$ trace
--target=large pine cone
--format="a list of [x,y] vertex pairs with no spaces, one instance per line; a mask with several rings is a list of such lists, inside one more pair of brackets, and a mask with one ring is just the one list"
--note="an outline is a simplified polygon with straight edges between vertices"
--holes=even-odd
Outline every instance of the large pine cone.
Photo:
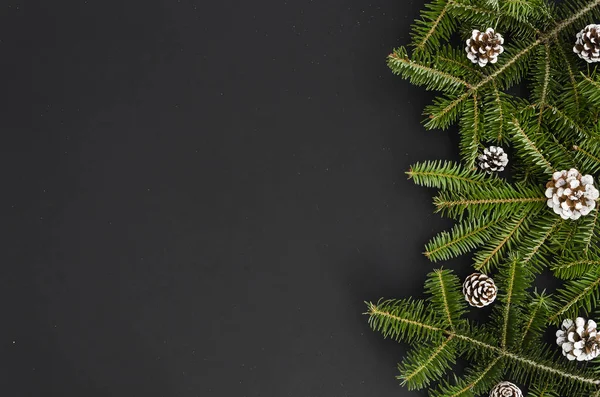
[[564,219],[570,219],[575,220],[590,213],[596,206],[596,201],[600,195],[599,191],[593,185],[594,181],[592,175],[582,175],[576,168],[571,170],[554,172],[552,180],[547,183],[545,194],[548,199],[547,202],[548,207],[553,208],[554,212],[558,214]]
[[480,308],[491,304],[495,299],[497,295],[497,289],[493,280],[485,274],[479,273],[474,273],[467,277],[463,285],[463,293],[467,302],[472,306]]
[[483,33],[478,30],[472,30],[472,36],[466,42],[466,48],[467,56],[473,63],[477,63],[480,67],[484,67],[488,62],[493,64],[497,62],[499,56],[504,50],[503,46],[504,40],[502,36],[498,33],[495,33],[494,29],[489,28]]
[[600,354],[600,335],[597,335],[597,324],[592,320],[586,320],[578,316],[574,323],[571,319],[565,319],[562,324],[560,329],[555,333],[557,337],[556,342],[562,349],[563,355],[570,360],[587,361],[592,360]]
[[523,396],[522,392],[519,387],[512,383],[507,381],[503,381],[498,384],[492,389],[490,393],[490,397],[521,397]]
[[491,146],[488,149],[484,149],[483,153],[478,156],[478,162],[479,168],[488,173],[497,172],[502,172],[508,163],[508,156],[501,147]]
[[600,25],[590,24],[578,33],[576,37],[576,42],[573,50],[578,56],[586,61],[586,62],[591,63],[600,61]]

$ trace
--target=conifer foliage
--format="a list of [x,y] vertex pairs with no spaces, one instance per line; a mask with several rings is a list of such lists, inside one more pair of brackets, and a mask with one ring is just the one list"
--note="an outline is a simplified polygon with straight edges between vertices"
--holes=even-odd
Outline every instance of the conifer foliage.
[[[432,238],[425,248],[425,256],[436,263],[469,253],[473,255],[473,271],[494,278],[498,297],[491,304],[490,320],[480,324],[467,319],[466,312],[479,309],[468,305],[463,294],[463,282],[450,270],[434,270],[424,283],[428,299],[381,300],[367,305],[370,326],[387,337],[415,347],[399,366],[401,383],[410,389],[428,389],[431,396],[446,397],[487,395],[505,388],[512,381],[533,396],[600,396],[600,358],[594,358],[585,365],[565,358],[560,348],[542,341],[545,330],[558,331],[565,320],[600,319],[600,225],[597,200],[600,174],[600,77],[593,64],[581,57],[582,51],[595,54],[596,37],[581,32],[600,22],[600,0],[435,0],[427,4],[413,27],[411,45],[395,49],[387,59],[393,73],[439,94],[425,110],[426,129],[445,129],[456,123],[459,129],[461,162],[425,161],[413,165],[406,174],[418,185],[438,189],[433,201],[437,212],[456,220],[455,227]],[[476,52],[492,51],[485,43],[472,46],[474,31],[502,35],[502,50],[492,62],[472,63]],[[491,172],[480,164],[491,146],[505,149],[511,156],[506,172]],[[536,275],[547,268],[563,285],[553,294],[540,293],[534,288]],[[464,375],[450,376],[459,357],[471,363]],[[529,89],[511,89],[515,84]],[[476,40],[484,41],[479,32]]]

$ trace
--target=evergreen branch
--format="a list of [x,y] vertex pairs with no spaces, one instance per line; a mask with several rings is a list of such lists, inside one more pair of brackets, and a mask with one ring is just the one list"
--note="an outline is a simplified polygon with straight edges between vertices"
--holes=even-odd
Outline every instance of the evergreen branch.
[[461,390],[461,391],[457,393],[452,395],[451,397],[457,397],[464,394],[464,393],[473,389],[477,386],[477,384],[485,379],[485,377],[496,365],[503,357],[499,356],[492,361],[481,373],[476,379],[468,383],[468,385]]
[[600,164],[600,158],[597,157],[591,153],[585,150],[582,147],[575,145],[574,144],[573,148],[575,151],[583,153],[585,156],[594,161]]
[[[427,129],[444,129],[459,121],[461,164],[441,161],[417,163],[406,173],[416,184],[441,189],[434,201],[436,212],[461,220],[453,228],[434,237],[426,246],[425,254],[431,261],[446,260],[476,249],[474,268],[486,272],[494,268],[499,300],[492,308],[492,322],[481,327],[465,318],[467,308],[461,289],[461,281],[448,270],[437,270],[429,274],[425,285],[427,300],[380,301],[376,304],[368,303],[369,324],[385,336],[417,346],[401,364],[399,378],[408,389],[429,387],[432,382],[439,382],[439,388],[429,394],[434,397],[465,397],[487,393],[496,382],[507,376],[514,382],[526,383],[533,396],[581,395],[600,394],[599,368],[585,369],[556,356],[542,338],[548,323],[555,324],[564,318],[590,313],[600,298],[600,248],[596,247],[600,233],[599,211],[577,221],[564,221],[547,209],[542,187],[554,170],[575,168],[585,173],[600,173],[600,78],[577,74],[579,66],[566,48],[583,18],[588,23],[600,19],[600,0],[570,0],[556,6],[546,0],[432,0],[413,27],[412,57],[404,48],[397,48],[387,59],[393,72],[429,90],[442,91],[425,110]],[[482,68],[471,65],[462,50],[445,45],[453,34],[491,25],[509,39],[499,63]],[[511,163],[516,171],[515,185],[497,178],[489,178],[473,167],[480,147],[491,140],[516,148]],[[547,266],[567,282],[550,296],[527,292],[537,272]],[[442,378],[459,356],[472,361],[476,365],[451,383]],[[532,82],[530,102],[503,91],[524,80]]]
[[428,348],[417,351],[412,351],[409,355],[399,367],[400,374],[397,378],[401,381],[401,385],[407,386],[409,390],[420,389],[429,385],[434,380],[442,376],[445,371],[451,369],[451,364],[454,364],[456,354],[454,350],[453,336],[449,336],[438,346],[433,349]]
[[579,375],[576,373],[567,373],[561,368],[557,368],[543,364],[525,356],[519,354],[506,351],[501,351],[503,356],[527,366],[540,372],[542,372],[574,381],[595,386],[600,385],[600,380]]
[[[557,240],[561,246],[560,252],[564,254],[567,249],[571,246],[574,240],[577,231],[577,227],[575,225],[571,225],[563,222],[562,226],[566,226],[566,233],[562,236],[559,235],[559,237]],[[562,227],[558,232],[562,232]]]
[[478,100],[478,95],[474,93],[472,100],[467,102],[460,121],[461,135],[459,145],[461,158],[467,168],[474,168],[478,153],[480,142],[481,133],[480,124],[481,124]]
[[534,333],[539,335],[543,333],[543,329],[546,324],[548,305],[547,299],[545,295],[537,295],[537,294],[529,305],[528,309],[530,309],[529,313],[525,314],[524,321],[524,327],[522,330],[521,337],[517,347],[523,346],[525,344],[531,339]]
[[[580,169],[584,172],[597,172],[600,168],[600,162],[599,145],[595,142],[591,142],[587,141],[579,145],[574,145],[573,148],[576,153],[576,158],[580,164]],[[588,147],[584,148],[581,146],[588,145]]]
[[424,126],[428,129],[433,129],[438,128],[445,129],[458,117],[458,113],[462,110],[463,102],[475,94],[470,90],[454,99],[450,98],[439,98],[433,105],[426,107],[425,114],[429,114],[428,119]]
[[580,75],[584,78],[578,83],[578,87],[581,91],[582,96],[593,105],[600,105],[600,82],[598,82],[596,74],[592,77],[582,74]]
[[505,0],[505,6],[510,9],[512,14],[521,13],[525,15],[530,15],[534,10],[535,5],[535,1],[527,0]]
[[[573,167],[574,158],[572,154],[555,135],[551,128],[557,124],[563,123],[566,121],[548,110],[544,113],[546,124],[543,129],[539,123],[539,117],[536,109],[533,105],[522,108],[515,122],[511,122],[512,129],[515,146],[520,150],[516,153],[524,160],[538,165],[541,169],[538,175],[542,172],[547,174],[552,173],[554,169],[569,168]],[[565,138],[566,134],[562,132],[561,137]],[[533,122],[537,117],[537,122]],[[571,139],[572,134],[568,139]]]
[[600,164],[600,158],[597,157],[591,153],[583,149],[582,147],[576,145],[572,147],[575,151],[583,153],[585,156],[594,161]]
[[404,318],[385,311],[379,310],[375,304],[368,302],[369,308],[368,312],[366,313],[370,316],[380,316],[406,324],[410,326],[414,326],[422,328],[428,331],[440,332],[444,331],[442,328],[430,325],[423,322],[412,320],[408,318]]
[[509,324],[511,311],[511,307],[513,295],[515,287],[515,282],[517,275],[517,269],[518,258],[516,257],[511,260],[511,264],[507,267],[508,273],[506,277],[506,290],[504,293],[504,304],[502,308],[503,319],[501,335],[501,348],[506,349],[507,345],[507,341],[509,330]]
[[493,220],[489,220],[486,218],[482,218],[468,224],[460,223],[454,226],[450,232],[442,232],[433,238],[426,246],[425,256],[432,261],[447,260],[466,253],[473,249],[478,247],[491,238],[494,231],[494,227],[499,221],[499,219]]
[[541,123],[542,119],[543,111],[546,105],[547,98],[548,92],[548,88],[551,75],[550,74],[550,49],[548,43],[545,43],[544,46],[545,51],[544,64],[544,73],[542,83],[542,89],[539,102],[538,103],[540,110],[539,120],[538,123],[541,129]]
[[600,6],[600,0],[595,0],[590,2],[585,6],[580,9],[574,14],[567,18],[561,22],[553,29],[547,34],[546,33],[546,38],[553,37],[551,36],[556,36],[565,29],[578,20],[584,16],[589,13],[596,7]]
[[454,329],[454,323],[453,323],[451,310],[448,303],[448,293],[442,277],[442,273],[438,272],[437,274],[439,278],[440,290],[442,294],[443,306],[444,312],[445,314],[451,329]]
[[547,173],[552,173],[555,169],[542,153],[541,149],[538,148],[536,144],[528,134],[524,130],[521,126],[518,120],[515,118],[509,124],[513,126],[514,137],[519,144],[521,149],[523,149],[525,153],[529,155],[532,160],[537,164],[542,167],[543,171]]
[[546,33],[541,35],[538,39],[533,42],[514,55],[495,71],[487,77],[472,87],[469,91],[476,91],[494,80],[522,58],[528,54],[539,45],[546,42],[550,39],[556,36],[561,32],[600,4],[600,0],[594,0],[570,17],[557,24],[555,28]]
[[388,65],[394,74],[398,74],[410,80],[413,84],[425,86],[429,90],[449,91],[452,92],[464,87],[471,89],[471,84],[455,76],[410,59],[407,54],[406,50],[402,47],[394,50],[388,57]]
[[451,5],[451,1],[446,1],[444,6],[437,17],[432,23],[430,28],[415,45],[415,51],[423,50],[425,46],[430,39],[434,34],[441,23]]
[[431,304],[433,309],[436,313],[443,313],[443,323],[453,331],[456,325],[461,323],[461,318],[466,312],[466,306],[464,298],[462,294],[462,287],[459,279],[449,270],[436,269],[432,273],[428,274],[427,280],[425,284],[425,289],[429,296],[428,300]]
[[512,253],[508,256],[508,260],[500,266],[498,274],[495,277],[498,288],[498,300],[501,304],[496,304],[493,309],[492,316],[493,320],[492,324],[494,329],[498,329],[500,334],[499,338],[500,346],[503,350],[512,350],[515,345],[519,343],[518,337],[521,333],[522,317],[522,309],[528,296],[526,293],[527,286],[533,281],[533,274],[524,268],[524,265],[517,254]]
[[500,142],[502,141],[502,134],[504,130],[504,120],[505,118],[503,110],[502,103],[499,90],[495,81],[493,83],[493,90],[498,112],[497,125],[498,123],[498,132],[497,141]]
[[[396,339],[414,339],[415,335],[442,335],[446,338],[451,336],[457,339],[466,342],[465,346],[469,346],[473,349],[479,347],[489,352],[508,359],[539,372],[546,373],[567,380],[595,386],[600,384],[600,380],[569,372],[563,368],[559,368],[536,360],[526,355],[506,350],[458,331],[447,330],[431,323],[415,320],[411,317],[409,312],[405,312],[408,304],[414,304],[415,302],[386,301],[376,304],[367,302],[368,308],[369,322],[372,328],[381,332],[386,336],[390,336]],[[420,318],[424,308],[417,304]]]
[[[503,357],[499,356],[491,360],[491,362],[486,367],[479,371],[475,370],[463,381],[457,382],[457,385],[451,385],[446,382],[440,386],[440,390],[434,392],[433,396],[438,397],[458,397],[468,395],[473,395],[490,387],[490,385],[497,381],[497,374],[495,374],[491,371],[499,372],[497,365]],[[492,372],[492,380],[488,378]]]
[[575,317],[578,313],[579,308],[584,309],[587,313],[591,313],[592,307],[599,298],[600,290],[599,291],[600,281],[600,276],[596,273],[583,275],[579,280],[570,281],[561,289],[557,291],[557,295],[562,303],[549,318],[549,323],[555,323],[560,320],[561,316]]
[[475,255],[475,262],[474,267],[476,271],[489,272],[490,268],[490,264],[497,264],[500,259],[499,257],[503,250],[508,247],[514,236],[518,233],[519,229],[523,226],[525,221],[529,218],[530,214],[524,211],[517,216],[513,217],[500,225],[502,227],[496,228],[497,235],[497,239],[491,239],[489,245],[490,249],[478,251]]
[[445,54],[437,55],[437,60],[442,62],[440,63],[445,64],[453,67],[467,70],[469,74],[475,74],[481,78],[485,78],[486,76],[484,73],[472,67],[472,63],[466,61],[462,58],[460,61]]
[[556,277],[564,279],[573,279],[579,277],[588,272],[595,267],[600,267],[600,260],[576,259],[572,259],[567,261],[562,261],[553,266],[552,270]]
[[580,96],[577,82],[575,76],[575,74],[572,68],[568,58],[560,42],[559,41],[557,36],[555,36],[554,39],[556,45],[555,46],[561,58],[561,64],[565,66],[569,77],[569,81],[572,87],[576,106],[574,110],[579,111],[580,107]]
[[396,340],[400,338],[404,339],[409,342],[414,341],[431,340],[435,340],[436,336],[442,336],[444,329],[436,322],[434,313],[426,309],[422,301],[414,301],[410,300],[400,301],[388,300],[386,301],[380,301],[376,304],[367,301],[368,312],[369,322],[371,328],[382,333],[386,338],[390,337]]
[[433,187],[448,190],[468,190],[477,187],[481,187],[486,185],[497,186],[503,185],[503,181],[495,176],[488,176],[484,173],[473,169],[466,169],[458,163],[447,161],[427,161],[412,165],[406,175],[418,185],[428,187]]
[[540,202],[544,202],[548,199],[541,197],[520,197],[522,198],[492,199],[470,200],[457,200],[453,201],[439,200],[439,207],[467,206],[473,205],[492,204],[502,204],[523,203]]
[[484,191],[471,193],[457,197],[443,192],[434,198],[434,204],[436,208],[436,212],[441,212],[452,217],[463,217],[466,210],[470,219],[474,219],[489,212],[491,219],[495,219],[513,214],[516,210],[531,210],[539,207],[541,203],[546,203],[547,199],[534,191],[527,191],[523,192],[509,188],[502,188],[498,189],[489,189]]
[[494,72],[485,78],[471,88],[471,91],[476,91],[483,87],[494,80],[508,69],[515,64],[522,58],[527,55],[541,43],[541,39],[538,39],[514,55],[501,66]]
[[596,229],[598,225],[598,216],[600,211],[597,207],[594,211],[594,215],[590,225],[586,225],[587,232],[583,238],[583,242],[584,246],[583,251],[584,256],[587,257],[591,247],[593,238],[596,236]]
[[541,363],[525,355],[506,350],[489,344],[480,340],[472,338],[467,335],[455,333],[448,331],[443,331],[447,336],[453,335],[457,338],[467,342],[467,345],[477,346],[499,355],[500,356],[524,365],[540,372],[543,372],[578,382],[595,386],[600,384],[600,380],[579,375],[576,373],[568,373],[563,369]]
[[550,238],[563,222],[562,218],[555,216],[555,214],[549,214],[536,221],[533,227],[529,228],[527,235],[520,239],[520,247],[519,252],[523,255],[522,262],[525,265],[529,265],[528,269],[535,272],[537,271],[541,271],[541,265],[545,264],[544,252],[540,252],[547,244]]
[[542,308],[543,303],[540,299],[534,306],[533,309],[526,322],[521,338],[521,343],[523,343],[527,338],[532,327],[534,323],[535,319]]
[[561,218],[557,218],[552,225],[543,235],[538,241],[536,245],[525,254],[523,258],[523,263],[529,262],[538,252],[551,235],[556,229],[556,227],[562,222]]
[[464,3],[454,0],[449,0],[452,5],[452,11],[460,11],[461,16],[466,16],[476,14],[483,16],[486,20],[491,20],[499,18],[504,18],[513,20],[516,25],[521,28],[525,26],[534,32],[538,32],[535,26],[528,21],[527,18],[518,18],[518,15],[510,15],[499,9],[487,9],[468,3]]
[[540,389],[541,388],[534,387],[529,390],[528,397],[558,397],[558,394],[553,390],[552,390],[549,382],[545,382],[544,386]]
[[[556,136],[560,138],[572,138],[572,131],[574,130],[577,134],[579,138],[587,138],[588,132],[584,130],[584,127],[574,120],[571,116],[561,109],[551,104],[545,104],[546,109],[545,116],[546,123],[554,130]],[[566,133],[560,133],[560,130],[567,126]]]

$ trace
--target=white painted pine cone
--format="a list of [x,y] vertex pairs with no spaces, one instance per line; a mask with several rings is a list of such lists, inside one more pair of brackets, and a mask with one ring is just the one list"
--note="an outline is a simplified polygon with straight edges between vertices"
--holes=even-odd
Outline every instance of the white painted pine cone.
[[477,64],[481,67],[485,66],[489,63],[493,64],[497,62],[499,56],[504,50],[503,46],[504,40],[501,34],[495,32],[493,28],[488,28],[485,32],[481,32],[478,30],[473,30],[470,38],[466,42],[466,48],[467,56],[472,62]]
[[523,397],[522,392],[519,387],[512,383],[507,381],[503,381],[496,385],[490,392],[490,397]]
[[570,360],[587,361],[594,359],[600,354],[600,336],[597,331],[597,324],[592,320],[586,320],[579,316],[575,321],[569,319],[565,319],[562,324],[560,329],[556,333],[556,342],[562,349],[562,354]]
[[552,180],[547,183],[545,194],[548,199],[547,202],[548,207],[552,208],[556,214],[560,215],[564,219],[570,219],[575,220],[590,213],[595,207],[600,193],[595,187],[592,175],[582,175],[577,169],[571,169],[567,172],[566,170],[554,172]]
[[478,156],[478,164],[479,168],[488,173],[497,172],[503,171],[508,163],[508,157],[503,148],[495,146],[491,146],[485,149],[484,149],[483,153]]
[[493,279],[482,273],[473,273],[464,280],[463,287],[463,293],[467,302],[472,306],[481,308],[490,304],[496,299],[497,293],[497,289]]
[[600,62],[600,25],[594,24],[589,24],[576,35],[576,42],[573,48],[573,52],[577,54],[582,59],[589,63]]

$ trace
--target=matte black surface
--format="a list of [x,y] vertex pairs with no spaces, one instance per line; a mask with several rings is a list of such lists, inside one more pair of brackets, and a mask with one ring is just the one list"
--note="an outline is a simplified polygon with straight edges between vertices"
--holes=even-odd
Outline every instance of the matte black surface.
[[406,350],[368,330],[363,301],[420,294],[425,274],[434,267],[421,255],[425,241],[448,223],[432,213],[431,192],[414,186],[403,174],[414,161],[454,157],[456,149],[447,132],[425,132],[419,121],[430,96],[389,73],[384,60],[391,48],[408,42],[409,26],[425,2],[401,0],[352,1],[344,0],[196,2],[185,0],[111,1],[107,0],[9,1],[0,2],[0,123],[2,134],[0,221],[2,225],[2,270],[0,274],[0,390],[6,396],[261,396],[320,397],[413,395],[397,385],[395,364]]

